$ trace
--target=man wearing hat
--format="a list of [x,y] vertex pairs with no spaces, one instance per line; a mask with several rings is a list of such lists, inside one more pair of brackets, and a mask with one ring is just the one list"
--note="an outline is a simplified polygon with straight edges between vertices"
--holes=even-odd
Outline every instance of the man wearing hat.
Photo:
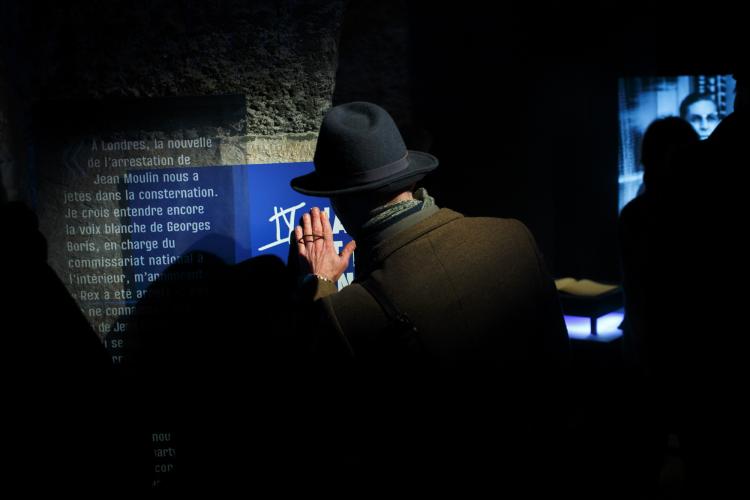
[[[334,210],[353,240],[340,254],[334,248],[330,223],[324,212],[312,207],[295,229],[293,249],[305,275],[303,288],[310,301],[294,329],[303,336],[332,381],[345,378],[334,404],[343,415],[331,415],[355,457],[353,461],[383,481],[421,477],[434,484],[470,477],[474,481],[527,472],[524,452],[545,456],[528,438],[525,428],[534,425],[537,437],[563,424],[563,416],[554,395],[566,367],[567,335],[554,286],[528,229],[518,221],[493,218],[470,218],[436,204],[423,188],[414,191],[415,183],[437,167],[439,161],[427,152],[408,151],[392,118],[381,107],[362,101],[332,107],[323,121],[317,143],[314,172],[291,180],[292,188],[304,194],[330,198]],[[355,253],[355,281],[338,292],[336,283]]]

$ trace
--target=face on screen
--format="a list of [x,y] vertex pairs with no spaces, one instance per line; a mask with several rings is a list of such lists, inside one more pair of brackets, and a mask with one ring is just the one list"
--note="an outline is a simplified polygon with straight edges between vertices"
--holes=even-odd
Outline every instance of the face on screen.
[[701,100],[693,103],[687,107],[687,112],[685,118],[693,127],[699,135],[701,140],[705,139],[709,136],[720,121],[716,104],[711,100]]

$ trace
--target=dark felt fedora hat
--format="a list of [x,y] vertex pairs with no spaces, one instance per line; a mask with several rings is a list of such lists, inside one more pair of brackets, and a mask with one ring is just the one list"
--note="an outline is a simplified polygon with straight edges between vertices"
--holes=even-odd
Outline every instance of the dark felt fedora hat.
[[394,121],[384,109],[374,104],[365,102],[354,102],[336,106],[330,109],[323,120],[318,138],[314,159],[315,172],[292,179],[291,186],[295,191],[308,195],[324,197],[369,191],[399,190],[419,180],[438,166],[438,160],[432,155],[422,152],[408,150]]

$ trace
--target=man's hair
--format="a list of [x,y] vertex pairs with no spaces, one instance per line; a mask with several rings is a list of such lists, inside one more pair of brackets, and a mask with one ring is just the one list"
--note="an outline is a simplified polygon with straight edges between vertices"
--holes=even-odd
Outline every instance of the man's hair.
[[718,106],[715,101],[712,95],[708,93],[691,93],[686,96],[683,100],[680,105],[679,112],[680,117],[687,120],[688,109],[691,105],[697,102],[702,101],[709,101],[713,102],[716,106],[718,112]]

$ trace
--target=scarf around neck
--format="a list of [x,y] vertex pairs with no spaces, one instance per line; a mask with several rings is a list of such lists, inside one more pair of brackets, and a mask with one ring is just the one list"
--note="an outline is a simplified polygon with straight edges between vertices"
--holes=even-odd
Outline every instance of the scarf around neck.
[[370,211],[368,220],[362,227],[360,231],[360,235],[366,238],[381,232],[385,229],[394,225],[412,215],[430,209],[435,206],[434,198],[429,195],[425,188],[420,188],[413,193],[414,198],[378,207]]
[[368,220],[357,234],[357,248],[355,252],[355,278],[360,278],[369,274],[372,263],[373,250],[382,242],[436,213],[440,209],[436,205],[433,197],[429,196],[423,187],[413,193],[414,199],[407,200],[378,207],[370,211]]

